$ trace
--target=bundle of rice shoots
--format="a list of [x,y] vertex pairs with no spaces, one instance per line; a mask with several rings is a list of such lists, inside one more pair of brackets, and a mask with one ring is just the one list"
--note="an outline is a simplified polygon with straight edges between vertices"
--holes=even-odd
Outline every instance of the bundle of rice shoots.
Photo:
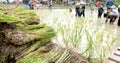
[[39,24],[40,18],[39,20],[39,15],[38,17],[34,11],[27,10],[23,10],[25,11],[17,12],[16,15],[20,15],[16,17],[18,17],[23,20],[23,21],[29,25],[35,24]]
[[15,17],[16,16],[11,16],[1,13],[0,14],[0,22],[4,22],[11,23],[18,23],[22,21],[20,19]]
[[9,41],[10,42],[15,45],[23,45],[29,43],[31,43],[35,41],[40,40],[40,39],[41,38],[36,35],[30,34],[25,32],[19,31],[10,31],[4,34],[6,35],[6,36]]

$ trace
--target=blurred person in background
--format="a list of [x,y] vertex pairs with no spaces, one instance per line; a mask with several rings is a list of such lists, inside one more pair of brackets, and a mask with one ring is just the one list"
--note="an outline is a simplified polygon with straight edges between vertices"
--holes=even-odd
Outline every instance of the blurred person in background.
[[79,3],[77,3],[75,9],[76,15],[75,13],[76,18],[77,16],[80,17],[81,17],[80,6],[79,8]]
[[85,16],[85,7],[86,9],[85,5],[86,4],[82,5],[82,9],[81,7],[82,11],[81,9],[81,16],[82,14],[84,18]]
[[115,5],[113,4],[115,3],[111,0],[106,3],[107,13],[108,15],[111,11],[111,6]]
[[98,8],[98,18],[102,18],[101,17],[104,11],[103,5],[100,5]]
[[108,22],[108,19],[111,18],[113,18],[109,16],[110,12],[112,12],[112,8],[111,8],[114,4],[115,3],[111,0],[109,1],[107,1],[106,5],[107,11],[108,12],[104,13],[104,17],[106,17],[106,21],[104,22]]
[[94,9],[94,5],[95,4],[91,3],[89,5],[91,11],[91,15],[93,13]]
[[31,9],[32,11],[33,7],[33,0],[30,0],[28,4],[30,10]]
[[29,9],[29,4],[28,6],[29,0],[23,0],[23,4],[25,5],[25,8]]
[[48,8],[51,9],[52,9],[52,0],[48,0]]
[[118,25],[119,27],[120,25],[120,5],[118,5],[118,10],[119,14]]
[[116,19],[119,15],[117,7],[114,5],[113,5],[110,7],[111,11],[112,12],[108,12],[110,13],[103,16],[106,17],[106,21],[107,19],[106,23],[107,22],[110,17],[110,23],[113,24],[114,24],[114,23]]

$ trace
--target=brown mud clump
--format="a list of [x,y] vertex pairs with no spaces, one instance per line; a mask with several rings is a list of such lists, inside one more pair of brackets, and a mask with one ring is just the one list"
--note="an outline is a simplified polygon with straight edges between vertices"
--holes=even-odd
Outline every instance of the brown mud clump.
[[0,31],[8,29],[14,29],[15,28],[15,24],[11,24],[6,22],[1,22],[0,25]]

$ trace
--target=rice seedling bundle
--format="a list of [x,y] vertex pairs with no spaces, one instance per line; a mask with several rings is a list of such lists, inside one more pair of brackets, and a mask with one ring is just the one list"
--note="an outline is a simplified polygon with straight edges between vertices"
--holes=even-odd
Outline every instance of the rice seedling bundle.
[[46,63],[69,63],[69,62],[73,63],[77,63],[84,62],[88,63],[86,59],[83,59],[83,57],[79,57],[79,54],[78,53],[73,51],[73,50],[67,48],[63,48],[60,46],[56,44],[52,43],[49,43],[44,46],[38,49],[38,50],[31,53],[27,55],[20,59],[17,63],[25,63],[23,62],[31,63],[35,62],[36,63],[41,63],[39,62]]
[[[45,45],[47,43],[51,41],[51,37],[52,39],[56,34],[56,33],[53,28],[50,27],[44,24],[41,24],[41,25],[37,23],[36,25],[34,24],[33,26],[33,22],[35,21],[39,21],[39,17],[37,16],[35,12],[31,11],[29,11],[25,10],[21,12],[18,10],[14,10],[18,12],[15,12],[11,11],[11,13],[4,14],[0,12],[0,27],[1,25],[0,30],[0,41],[3,41],[1,42],[0,43],[0,54],[4,54],[2,55],[0,55],[0,63],[5,63],[7,61],[12,62],[19,60],[21,58],[22,58],[30,53],[35,51],[40,48],[40,47]],[[29,22],[25,22],[25,19],[28,19]],[[32,24],[31,26],[31,21],[29,20],[32,20]],[[14,60],[9,60],[9,59],[13,59]],[[12,26],[13,25],[14,25],[16,26]],[[12,27],[10,28],[11,25]],[[26,24],[28,25],[25,25]],[[39,59],[40,61],[40,58]]]
[[0,12],[0,24],[2,22],[13,23],[17,23],[21,21],[20,19],[15,17],[16,16],[11,16],[4,14]]

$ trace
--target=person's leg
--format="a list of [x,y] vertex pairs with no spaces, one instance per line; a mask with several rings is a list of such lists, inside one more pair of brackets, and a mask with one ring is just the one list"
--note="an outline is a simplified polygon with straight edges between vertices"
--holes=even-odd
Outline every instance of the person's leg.
[[107,23],[109,18],[110,18],[110,14],[109,16],[108,13],[105,13],[104,16],[106,18],[105,22]]
[[81,16],[83,15],[83,10],[80,12]]
[[111,16],[110,19],[110,23],[113,24],[116,19],[115,20],[115,16]]
[[34,9],[33,5],[32,3],[31,7],[32,11]]
[[32,7],[30,3],[29,5],[29,9],[32,9]]
[[98,18],[100,18],[100,12],[98,12]]
[[120,18],[119,16],[118,22],[118,26],[120,26]]
[[102,12],[100,12],[100,19],[102,16]]
[[50,5],[50,9],[52,9],[52,5]]
[[81,17],[81,13],[82,12],[78,11],[78,16]]
[[83,10],[83,17],[85,17],[85,10]]
[[108,17],[107,16],[105,21],[107,24],[109,17],[109,16]]
[[118,16],[114,16],[113,18],[113,22],[115,22],[115,21],[117,17]]
[[110,23],[112,23],[113,17],[110,17]]
[[75,15],[77,18],[77,11]]
[[77,17],[78,16],[78,12],[77,10],[75,16]]

